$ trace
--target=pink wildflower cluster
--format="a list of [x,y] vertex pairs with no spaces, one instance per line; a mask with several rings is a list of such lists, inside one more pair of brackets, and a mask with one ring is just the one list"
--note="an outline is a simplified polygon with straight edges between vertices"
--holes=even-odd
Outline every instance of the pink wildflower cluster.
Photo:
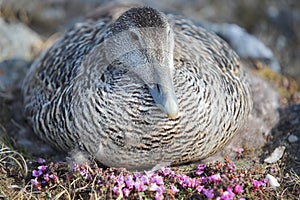
[[[145,190],[151,191],[156,193],[155,198],[156,199],[163,199],[163,195],[165,191],[165,187],[163,177],[159,174],[151,172],[146,172],[145,174],[137,173],[133,175],[132,174],[122,175],[117,176],[117,177],[113,176],[113,179],[115,179],[114,187],[113,188],[113,192],[117,195],[128,197],[132,191],[142,192],[147,191]],[[179,191],[177,189],[174,185],[172,188],[174,192],[175,193]]]
[[[202,198],[222,200],[231,200],[233,199],[244,200],[245,191],[253,191],[252,195],[256,195],[256,191],[266,186],[266,180],[253,180],[251,172],[242,171],[235,168],[234,162],[231,162],[225,157],[225,163],[218,162],[206,165],[202,164],[197,165],[196,168],[185,173],[177,169],[173,169],[166,167],[155,172],[133,173],[129,172],[125,169],[121,169],[109,168],[105,170],[96,166],[92,167],[86,164],[79,165],[75,164],[71,173],[66,166],[53,164],[47,165],[45,159],[39,159],[37,167],[32,172],[32,177],[31,182],[34,187],[40,190],[53,184],[58,183],[57,170],[63,169],[67,173],[58,173],[63,174],[68,181],[64,183],[65,185],[76,180],[76,186],[81,187],[88,184],[97,184],[94,189],[101,191],[108,188],[116,198],[123,199],[127,199],[147,197],[160,200],[166,197],[173,199],[187,197],[196,194]],[[252,185],[246,184],[250,181],[254,182]],[[65,177],[59,177],[63,179]]]
[[87,165],[86,164],[82,165],[75,164],[73,167],[73,172],[78,173],[80,174],[82,178],[89,180],[93,179],[92,178],[92,174],[89,171],[90,167]]
[[41,190],[41,189],[46,187],[55,182],[58,181],[58,176],[54,174],[49,174],[47,168],[48,170],[48,166],[44,164],[47,162],[44,159],[40,158],[37,161],[39,165],[36,169],[32,171],[32,175],[31,184],[36,188]]
[[267,186],[266,185],[267,181],[268,183],[267,179],[261,180],[263,181],[259,180],[255,180],[255,178],[253,181],[254,193],[261,187]]
[[[207,198],[210,199],[214,198],[217,193],[213,188],[209,188],[209,185],[216,184],[222,181],[221,175],[218,173],[207,176],[204,171],[206,169],[206,165],[201,164],[197,166],[196,173],[195,171],[196,176],[194,177],[174,171],[169,168],[163,168],[156,172],[146,172],[143,174],[137,173],[133,175],[131,174],[116,176],[113,177],[115,181],[113,190],[114,194],[120,196],[129,197],[132,192],[143,192],[147,191],[156,192],[155,199],[158,200],[163,199],[165,191],[168,190],[173,196],[180,191],[179,188],[196,192],[202,194]],[[237,195],[243,193],[244,191],[242,186],[237,184],[234,188],[230,187],[219,196],[216,197],[216,199],[221,200],[229,200],[233,199]],[[164,182],[168,182],[167,187]]]

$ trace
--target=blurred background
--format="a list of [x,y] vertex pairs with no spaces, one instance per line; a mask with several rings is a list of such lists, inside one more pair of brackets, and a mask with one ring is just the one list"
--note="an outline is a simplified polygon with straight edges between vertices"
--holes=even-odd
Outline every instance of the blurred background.
[[[221,1],[217,0],[162,0],[158,1],[142,0],[141,2],[167,12],[181,14],[198,21],[206,21],[218,23],[233,23],[242,27],[262,41],[265,45],[271,49],[278,60],[284,75],[291,76],[300,83],[300,1],[292,0],[278,0],[274,1],[268,0],[243,0],[237,1],[225,0]],[[1,19],[0,28],[0,60],[11,59],[18,52],[27,59],[32,59],[39,51],[39,47],[31,48],[31,52],[19,52],[22,50],[21,46],[32,40],[38,45],[52,38],[56,38],[59,34],[65,31],[76,22],[80,21],[96,7],[111,1],[105,0],[74,0],[70,1],[66,0],[0,0],[0,15]],[[9,30],[5,27],[8,22],[10,23],[16,21],[20,21],[38,34],[33,36],[27,33],[21,34],[22,28],[17,28]],[[14,44],[16,49],[9,49],[14,47],[12,44],[2,40],[5,34],[15,41]],[[19,32],[15,37],[16,32]],[[6,46],[10,44],[10,47]]]

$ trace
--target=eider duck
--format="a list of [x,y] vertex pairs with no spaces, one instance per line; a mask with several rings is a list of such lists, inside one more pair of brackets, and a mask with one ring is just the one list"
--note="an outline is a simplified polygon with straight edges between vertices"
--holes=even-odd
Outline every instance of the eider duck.
[[141,170],[150,169],[163,163],[177,165],[201,160],[217,152],[233,137],[244,123],[252,108],[252,100],[248,82],[238,56],[224,41],[214,34],[203,29],[184,17],[163,13],[151,7],[135,7],[121,13],[95,16],[77,24],[63,35],[54,45],[40,55],[32,65],[24,81],[24,96],[25,114],[34,131],[41,139],[63,151],[69,152],[75,149],[88,153],[101,163],[110,167],[124,167],[131,170]]

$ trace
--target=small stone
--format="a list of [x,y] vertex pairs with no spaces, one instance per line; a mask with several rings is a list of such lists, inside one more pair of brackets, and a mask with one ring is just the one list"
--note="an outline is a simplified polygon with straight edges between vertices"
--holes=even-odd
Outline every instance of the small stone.
[[288,141],[291,143],[297,142],[299,140],[298,137],[292,134],[292,136],[291,134],[288,138]]
[[267,173],[266,178],[268,181],[270,185],[270,187],[275,188],[280,186],[280,185],[275,177],[269,174],[268,175]]
[[270,156],[263,161],[270,164],[273,163],[274,163],[281,159],[281,157],[282,157],[286,147],[284,146],[280,146],[276,148],[271,155],[272,156]]

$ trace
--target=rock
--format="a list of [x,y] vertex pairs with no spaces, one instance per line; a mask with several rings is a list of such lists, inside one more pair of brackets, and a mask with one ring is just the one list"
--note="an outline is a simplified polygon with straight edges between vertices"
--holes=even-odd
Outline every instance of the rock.
[[13,21],[7,21],[0,17],[0,93],[7,94],[7,91],[10,90],[13,85],[22,79],[25,75],[28,69],[31,62],[36,56],[40,51],[43,46],[43,42],[40,36],[32,30],[25,25],[19,22]]
[[275,188],[280,186],[280,185],[275,177],[269,174],[268,175],[267,173],[266,178],[268,181],[270,185],[270,187]]
[[274,163],[281,159],[285,150],[286,147],[284,146],[280,146],[276,148],[271,155],[272,156],[270,156],[263,161],[270,164],[273,163]]
[[235,24],[229,24],[225,23],[221,24],[215,23],[201,23],[202,26],[207,29],[214,32],[227,41],[236,52],[243,58],[248,58],[261,60],[266,62],[267,65],[273,70],[277,72],[281,72],[281,68],[279,63],[273,54],[270,48],[269,48],[264,44],[257,38],[249,33],[244,29]]
[[42,40],[39,35],[29,28],[23,24],[18,22],[9,22],[0,17],[0,63],[6,60],[17,59],[29,61],[27,60],[33,60],[37,53],[39,53],[40,49],[42,45]]
[[70,27],[75,22],[82,20],[83,16],[84,16],[96,7],[102,4],[108,0],[100,0],[102,1],[94,0],[72,0],[72,3],[68,0],[9,0],[7,1],[0,1],[0,13],[7,18],[17,19],[29,24],[39,32],[48,36],[58,31],[65,31],[66,27]]
[[9,60],[6,60],[2,62],[0,62],[0,93],[3,94],[8,93],[9,90],[24,77],[30,65],[30,62],[22,59],[13,59]]
[[297,142],[299,140],[297,136],[292,134],[292,136],[291,134],[288,138],[288,141],[291,143]]

